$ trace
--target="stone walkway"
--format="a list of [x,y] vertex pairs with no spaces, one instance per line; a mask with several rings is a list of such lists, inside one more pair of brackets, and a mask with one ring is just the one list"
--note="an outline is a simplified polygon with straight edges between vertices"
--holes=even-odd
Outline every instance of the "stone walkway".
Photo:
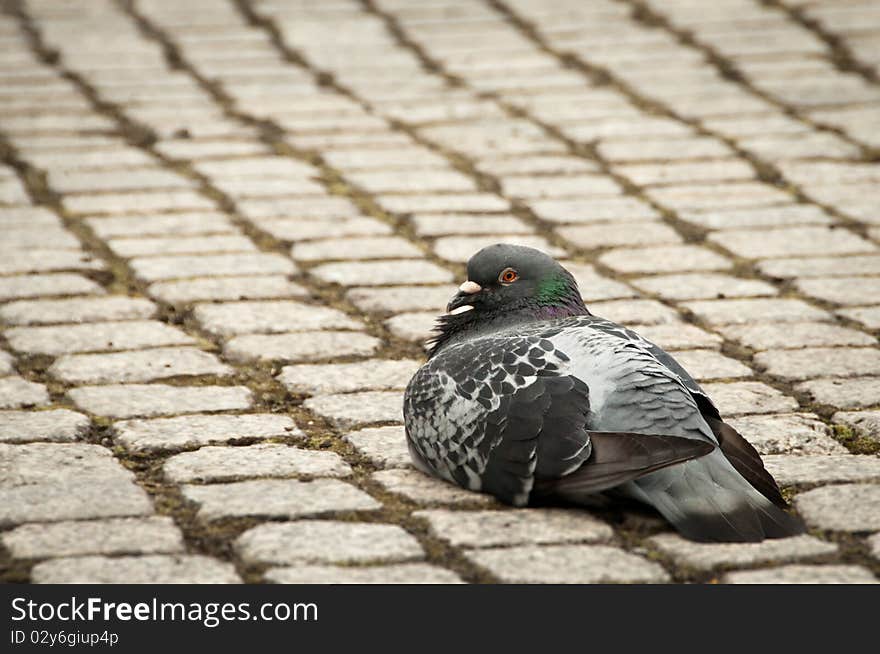
[[[875,0],[404,0],[7,1],[0,16],[0,324],[0,564],[3,581],[208,582],[876,582],[880,567],[880,158],[880,11]],[[422,342],[477,248],[501,240],[535,245],[566,259],[593,311],[636,328],[671,351],[700,379],[730,421],[754,443],[810,528],[809,535],[755,545],[697,545],[681,540],[651,513],[622,507],[601,511],[513,510],[422,476],[409,467],[401,423],[401,391],[423,356]]]

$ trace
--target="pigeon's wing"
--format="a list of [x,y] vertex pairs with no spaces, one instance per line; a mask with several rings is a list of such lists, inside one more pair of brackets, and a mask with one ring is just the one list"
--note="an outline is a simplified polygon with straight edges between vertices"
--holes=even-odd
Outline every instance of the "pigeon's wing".
[[[631,480],[655,470],[705,453],[715,447],[708,443],[655,435],[637,444],[641,434],[594,434],[587,430],[590,390],[583,381],[567,373],[569,357],[541,334],[525,336],[499,335],[472,340],[449,348],[433,358],[412,378],[405,395],[404,409],[407,438],[414,461],[420,468],[471,489],[487,492],[510,504],[526,505],[535,481],[570,478],[569,485],[577,484],[579,492],[597,492]],[[542,494],[549,495],[550,485],[544,484]]]
[[734,467],[753,487],[778,506],[783,507],[787,506],[775,480],[765,468],[760,455],[748,441],[732,427],[723,421],[719,411],[707,394],[682,366],[671,355],[655,344],[635,332],[613,322],[599,317],[591,316],[590,324],[594,328],[616,337],[630,341],[636,345],[645,349],[658,361],[677,376],[693,397],[702,416],[710,427],[723,454]]
[[674,357],[660,347],[636,332],[614,322],[600,317],[590,315],[586,319],[590,327],[621,339],[628,341],[650,353],[653,357],[676,375],[693,396],[704,415],[720,418],[719,411],[707,394]]

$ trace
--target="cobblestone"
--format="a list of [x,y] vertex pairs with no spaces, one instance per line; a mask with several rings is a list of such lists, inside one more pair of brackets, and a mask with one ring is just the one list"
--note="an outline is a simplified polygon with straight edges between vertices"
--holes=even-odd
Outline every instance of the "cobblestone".
[[[204,1],[192,7],[95,1],[86,13],[26,2],[1,21],[0,137],[13,157],[0,168],[0,443],[19,453],[52,451],[27,467],[35,483],[0,489],[8,527],[0,537],[16,539],[0,581],[15,581],[36,562],[31,581],[241,581],[233,562],[251,582],[538,581],[680,582],[700,568],[706,581],[871,579],[878,562],[869,547],[850,544],[872,530],[876,459],[871,444],[879,438],[880,218],[875,197],[880,174],[870,155],[880,146],[872,12],[864,5],[758,4],[733,0],[709,15],[693,2],[602,2],[591,7],[528,2],[431,5],[343,2],[326,7]],[[634,546],[628,526],[654,535],[666,522],[626,512],[622,522],[575,509],[516,511],[413,470],[401,421],[402,392],[473,251],[498,241],[525,242],[555,254],[573,274],[591,311],[624,323],[676,355],[790,489],[818,535],[825,520],[852,520],[858,533],[824,542],[811,537],[747,546],[694,546],[667,534]],[[205,494],[202,516],[241,515],[209,528],[213,558],[195,556],[190,525],[197,502],[174,503],[182,483],[189,494]],[[265,558],[244,547],[228,529],[240,524],[279,552]],[[297,535],[300,522],[277,522],[313,509],[330,506],[312,535]],[[100,462],[87,476],[54,476],[75,454]],[[382,510],[333,508],[370,499],[363,488],[391,500]],[[75,529],[90,529],[107,537],[73,547]],[[371,535],[378,527],[390,543],[370,549]],[[156,494],[160,520],[142,488]]]
[[880,480],[880,458],[875,456],[846,454],[838,455],[802,455],[792,456],[784,455],[769,455],[764,457],[765,465],[780,485],[789,485],[809,483],[828,483]]
[[880,529],[880,513],[876,509],[880,500],[880,484],[842,484],[822,487],[804,492],[796,497],[795,504],[799,514],[806,520],[809,525],[820,529],[857,532],[866,531],[875,531]]
[[662,552],[671,557],[678,563],[685,566],[707,570],[719,566],[740,566],[785,561],[808,559],[836,553],[838,549],[836,545],[825,542],[806,534],[785,539],[766,540],[760,543],[729,544],[725,543],[698,543],[686,540],[675,534],[664,534],[650,538],[650,542]]
[[611,539],[613,533],[609,526],[584,512],[573,513],[563,510],[539,509],[523,509],[508,511],[478,511],[468,512],[440,509],[415,512],[413,516],[428,521],[431,533],[455,546],[474,548],[531,544],[578,542],[603,542]]
[[844,379],[833,378],[829,379],[817,379],[798,384],[795,388],[800,391],[808,393],[815,401],[843,408],[853,408],[870,407],[880,404],[880,377],[865,377],[864,378]]
[[236,541],[236,548],[245,561],[273,565],[290,565],[308,563],[374,563],[396,561],[418,560],[424,558],[423,550],[415,539],[398,526],[386,524],[361,524],[331,521],[304,520],[287,523],[266,524],[255,527],[243,533]]
[[549,545],[468,551],[465,555],[470,561],[488,570],[503,581],[510,583],[655,583],[667,581],[668,577],[660,565],[614,547],[599,545]]
[[756,415],[742,416],[725,420],[736,429],[762,454],[844,454],[847,450],[831,437],[829,428],[815,416],[811,414],[781,414],[777,415]]
[[261,439],[283,437],[303,438],[303,434],[290,417],[266,414],[228,415],[207,415],[203,414],[145,420],[128,420],[115,423],[116,441],[133,450],[160,450],[186,448],[216,443],[223,443],[245,439]]
[[342,427],[348,427],[360,423],[387,422],[402,422],[402,391],[367,391],[365,392],[322,395],[311,398],[304,402],[305,407],[326,418],[336,425]]
[[205,329],[212,333],[226,336],[239,334],[260,333],[277,333],[293,331],[305,331],[324,328],[358,328],[361,324],[348,318],[338,310],[291,301],[253,301],[215,304],[199,304],[193,313]]
[[407,469],[394,469],[376,472],[371,476],[388,491],[401,495],[412,501],[420,504],[467,505],[473,504],[478,505],[493,504],[494,500],[490,496],[465,490],[444,481],[430,477],[420,471]]
[[155,416],[184,413],[195,413],[206,411],[239,410],[249,408],[252,400],[251,391],[245,387],[237,386],[217,386],[183,387],[158,384],[123,384],[125,385],[85,386],[70,390],[68,394],[75,404],[83,410],[98,415],[117,418],[125,418],[143,416]]
[[133,349],[173,345],[189,345],[195,343],[195,339],[178,329],[157,321],[124,321],[81,325],[12,328],[5,331],[5,336],[14,350],[27,353],[55,355],[82,352],[90,352]]
[[163,466],[164,476],[174,482],[218,482],[249,477],[278,477],[301,476],[336,477],[351,475],[351,469],[336,453],[305,450],[285,445],[267,443],[234,448],[224,447],[203,447],[197,451],[178,454],[168,459]]
[[202,300],[225,301],[303,297],[308,295],[308,291],[303,286],[289,281],[286,277],[279,275],[225,277],[213,278],[209,277],[167,282],[158,282],[150,285],[149,292],[153,297],[171,304],[183,304]]
[[289,390],[314,394],[347,392],[369,390],[404,389],[412,376],[421,364],[411,360],[374,360],[359,363],[345,364],[307,365],[285,366],[278,378]]
[[89,419],[82,414],[65,409],[55,409],[43,411],[0,411],[0,442],[11,443],[22,443],[36,441],[44,441],[61,442],[78,440],[88,428],[90,424]]
[[[28,522],[34,522],[148,515],[154,511],[145,492],[134,483],[134,475],[113,459],[109,451],[96,445],[78,444],[33,443],[21,445],[0,444],[0,468],[4,471],[0,488],[0,524],[7,526]],[[47,476],[47,470],[52,470],[52,476]]]
[[358,568],[354,567],[307,565],[269,569],[265,574],[266,580],[273,583],[288,584],[453,584],[462,583],[461,579],[455,574],[440,567],[417,563],[382,565]]
[[203,486],[186,485],[181,488],[182,495],[199,506],[197,518],[208,521],[224,518],[255,516],[293,518],[317,515],[324,513],[379,509],[381,505],[364,492],[347,483],[335,480],[300,481],[267,479],[213,484]]
[[102,287],[96,283],[78,274],[66,273],[54,273],[56,274],[30,275],[0,277],[0,301],[34,298],[43,296],[86,295],[97,295],[105,293]]
[[124,556],[120,557],[93,556],[55,559],[38,564],[34,567],[31,578],[34,583],[50,584],[219,584],[242,583],[232,564],[219,561],[206,555],[175,555]]
[[49,404],[49,393],[43,384],[32,382],[18,376],[9,376],[0,378],[0,409],[8,409],[41,406]]
[[723,583],[738,584],[746,583],[751,584],[873,584],[878,583],[869,570],[860,566],[850,565],[825,565],[821,566],[795,565],[790,565],[763,570],[731,572],[727,574],[722,578]]
[[212,354],[193,348],[176,347],[178,348],[155,348],[137,351],[101,354],[75,354],[62,356],[49,368],[48,373],[56,378],[69,383],[87,383],[92,384],[149,381],[171,377],[198,375],[228,376],[233,372],[232,368],[222,363]]
[[746,346],[756,350],[791,349],[827,346],[852,346],[875,345],[877,340],[862,332],[832,324],[813,322],[803,323],[760,323],[744,325],[732,325],[719,327],[719,331],[730,339],[739,341]]
[[363,456],[370,460],[376,466],[382,468],[394,468],[407,467],[411,465],[411,458],[407,446],[403,426],[386,426],[385,427],[367,428],[347,433],[343,438],[348,442]]
[[[171,553],[183,552],[184,544],[181,533],[168,516],[156,516],[145,518],[116,518],[98,521],[64,521],[53,523],[37,523],[22,525],[3,534],[2,541],[13,557],[29,559],[97,554],[106,555],[130,554]],[[88,539],[81,538],[85,530],[89,533]]]
[[876,440],[880,441],[880,411],[861,411],[857,412],[836,412],[832,418],[835,423],[846,425],[851,427],[859,433],[864,434]]
[[82,298],[55,300],[25,300],[8,303],[0,308],[0,319],[8,324],[15,325],[30,325],[39,324],[100,322],[110,320],[131,320],[151,318],[156,308],[154,304],[142,298],[133,298],[117,296],[95,298]]

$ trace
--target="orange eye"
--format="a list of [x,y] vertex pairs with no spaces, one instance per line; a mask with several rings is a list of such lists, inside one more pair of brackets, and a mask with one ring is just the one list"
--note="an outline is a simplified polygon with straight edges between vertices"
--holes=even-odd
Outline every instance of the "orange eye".
[[507,284],[515,282],[519,277],[518,273],[512,268],[507,268],[500,274],[499,279],[500,282]]

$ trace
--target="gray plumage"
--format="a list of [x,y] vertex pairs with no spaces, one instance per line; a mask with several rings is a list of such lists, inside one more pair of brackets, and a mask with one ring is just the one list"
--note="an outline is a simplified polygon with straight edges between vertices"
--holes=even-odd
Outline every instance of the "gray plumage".
[[404,406],[407,440],[414,463],[424,471],[471,490],[490,493],[516,507],[547,499],[587,504],[596,493],[611,492],[652,505],[685,536],[696,540],[753,541],[796,534],[802,529],[799,521],[782,510],[784,500],[752,447],[724,422],[703,390],[668,353],[624,327],[590,314],[582,302],[573,279],[558,263],[536,250],[500,244],[478,252],[467,265],[472,286],[454,297],[449,308],[474,307],[442,318],[429,361],[416,373],[406,389]]

